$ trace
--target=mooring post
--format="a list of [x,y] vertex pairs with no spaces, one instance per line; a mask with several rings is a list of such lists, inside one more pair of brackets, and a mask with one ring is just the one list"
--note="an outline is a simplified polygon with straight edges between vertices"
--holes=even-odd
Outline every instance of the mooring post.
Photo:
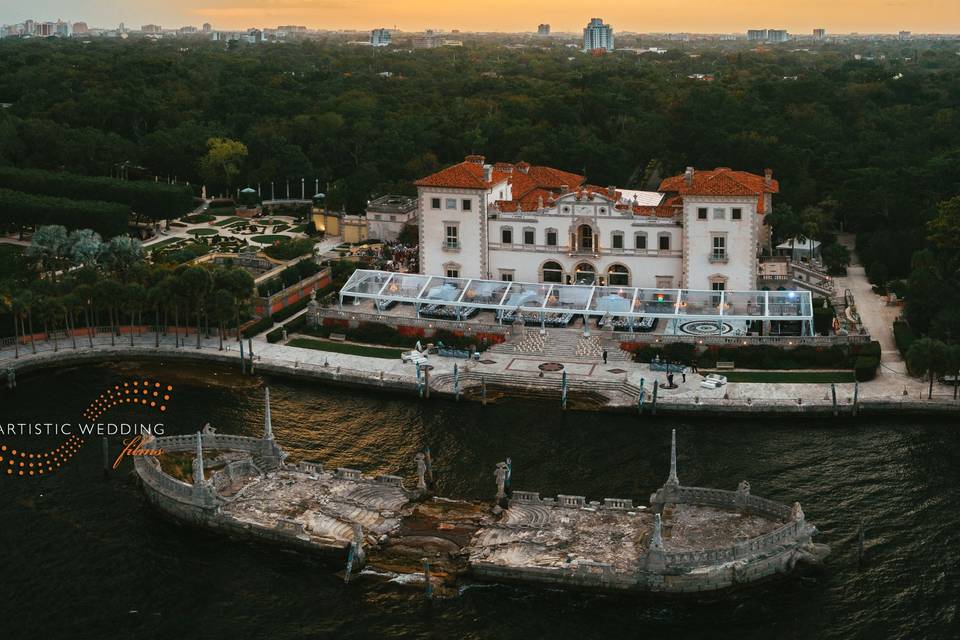
[[429,399],[430,395],[430,369],[425,367],[424,372],[424,388],[425,398]]
[[453,381],[456,401],[459,401],[460,397],[459,382],[459,373],[457,364],[455,362],[453,372]]
[[8,388],[12,390],[17,386],[15,368],[11,367],[7,369],[7,384]]
[[348,554],[344,578],[344,583],[349,583],[351,577],[353,565],[356,553],[357,546],[357,542],[353,541],[350,545],[348,550]]
[[240,349],[241,369],[242,374],[246,374],[246,362],[245,358],[244,345],[242,339],[239,342]]
[[254,373],[254,353],[252,343],[252,338],[248,338],[248,348],[250,360],[250,374],[253,375]]
[[838,411],[836,389],[836,384],[831,382],[831,388],[833,408],[833,414],[835,418],[838,414]]
[[434,485],[434,476],[432,468],[432,455],[429,447],[426,447],[425,452],[425,459],[427,475],[431,489]]
[[853,401],[853,408],[852,412],[854,417],[856,417],[858,410],[858,400],[859,382],[855,382]]
[[487,402],[487,392],[486,388],[485,377],[481,375],[481,396],[482,406],[485,406]]
[[423,398],[422,376],[421,367],[420,363],[415,363],[416,379],[417,390],[419,397]]
[[429,560],[426,557],[422,558],[423,565],[423,569],[425,584],[426,595],[428,599],[432,599],[432,591],[431,576]]
[[507,472],[505,480],[505,492],[509,495],[511,491],[512,465],[512,460],[509,456],[506,459],[506,464]]
[[656,415],[656,411],[658,392],[659,384],[655,379],[654,383],[654,387],[652,396],[651,411],[651,415]]
[[104,435],[102,438],[103,469],[103,473],[105,477],[109,476],[111,466],[109,458],[109,445],[108,436]]
[[567,375],[566,371],[562,371],[561,392],[561,399],[562,409],[566,410],[567,406]]
[[645,379],[641,378],[639,389],[638,403],[637,404],[639,414],[642,414],[645,397],[645,392],[644,388],[645,384]]

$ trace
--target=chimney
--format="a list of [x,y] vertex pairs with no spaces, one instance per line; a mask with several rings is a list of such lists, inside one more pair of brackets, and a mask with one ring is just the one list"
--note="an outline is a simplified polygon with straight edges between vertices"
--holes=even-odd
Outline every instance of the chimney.
[[561,184],[560,187],[560,192],[561,194],[569,192],[569,185],[565,184]]
[[492,179],[493,167],[490,165],[483,165],[483,171],[484,181],[489,183]]
[[530,167],[529,163],[521,161],[515,165],[518,170],[526,175],[528,172]]
[[764,169],[764,183],[766,187],[772,187],[772,181],[773,171],[769,168]]
[[609,199],[614,200],[616,199],[616,187],[614,186],[608,186],[607,189],[607,195]]
[[467,155],[465,158],[465,162],[483,165],[485,160],[484,156],[480,155]]
[[692,186],[693,183],[694,169],[692,166],[688,166],[685,171],[684,180],[687,186]]
[[537,206],[538,210],[542,210],[544,207],[544,202],[543,197],[541,194],[538,198]]

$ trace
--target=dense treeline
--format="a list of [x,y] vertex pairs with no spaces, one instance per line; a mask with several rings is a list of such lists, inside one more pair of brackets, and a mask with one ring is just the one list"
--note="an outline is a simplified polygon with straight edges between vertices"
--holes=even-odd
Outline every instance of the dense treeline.
[[7,225],[18,228],[29,225],[61,225],[69,230],[82,229],[90,229],[105,237],[112,237],[125,234],[128,226],[129,210],[125,205],[115,203],[91,200],[76,200],[58,197],[40,195],[0,188],[0,228]]
[[155,220],[174,218],[186,213],[193,207],[193,195],[187,187],[154,182],[125,180],[96,176],[87,176],[69,173],[8,167],[0,167],[0,188],[78,200],[99,200],[125,204],[139,216]]
[[[919,329],[956,340],[960,325],[919,312],[937,303],[960,303],[957,274],[938,273],[933,295],[928,261],[915,259],[934,254],[938,265],[950,264],[927,238],[939,204],[960,193],[960,60],[951,42],[869,42],[816,46],[809,51],[778,47],[763,50],[670,43],[668,54],[639,56],[623,52],[596,58],[558,47],[517,50],[476,42],[467,47],[408,52],[310,42],[259,46],[173,41],[116,42],[101,41],[0,41],[0,102],[12,105],[0,111],[0,165],[110,176],[121,166],[145,177],[207,185],[211,193],[231,193],[248,184],[285,194],[287,180],[298,195],[302,176],[309,194],[316,176],[331,205],[357,213],[370,197],[389,192],[411,193],[410,181],[472,152],[503,161],[528,160],[586,174],[594,184],[642,188],[686,166],[729,166],[759,172],[770,166],[781,184],[778,237],[785,229],[829,241],[838,230],[857,232],[859,254],[873,281],[906,295]],[[692,74],[713,74],[714,82],[691,79]]]

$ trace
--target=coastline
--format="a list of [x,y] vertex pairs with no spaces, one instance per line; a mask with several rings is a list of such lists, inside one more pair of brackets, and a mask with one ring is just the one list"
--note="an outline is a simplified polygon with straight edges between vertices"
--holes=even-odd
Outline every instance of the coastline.
[[[856,391],[853,383],[836,384],[837,405],[833,402],[830,384],[788,384],[730,383],[718,393],[689,387],[685,392],[661,390],[654,409],[650,391],[657,376],[644,367],[631,362],[630,369],[615,379],[593,380],[569,376],[570,410],[633,412],[644,418],[660,414],[679,416],[769,416],[810,415],[833,417],[860,415],[951,415],[960,411],[960,402],[939,396],[929,401],[922,397],[914,379],[912,393],[893,393],[891,380],[861,383]],[[391,360],[315,351],[256,341],[254,345],[254,372],[362,389],[378,389],[419,397],[479,403],[480,378],[495,391],[491,403],[504,396],[532,397],[560,402],[560,377],[518,373],[506,375],[460,359],[432,356],[429,389],[419,387],[414,366]],[[20,358],[15,360],[11,349],[0,350],[0,382],[8,386],[9,369],[14,368],[16,377],[50,368],[116,361],[155,360],[194,363],[215,363],[240,370],[240,352],[236,342],[225,343],[221,352],[216,339],[202,339],[203,348],[197,350],[193,337],[186,346],[174,347],[172,336],[164,336],[156,348],[153,334],[143,334],[130,347],[128,335],[116,338],[125,345],[98,344],[44,349],[33,355],[28,344],[22,349]],[[638,384],[643,379],[647,384],[643,406],[638,406]],[[455,391],[452,372],[455,364],[460,366],[459,394]]]

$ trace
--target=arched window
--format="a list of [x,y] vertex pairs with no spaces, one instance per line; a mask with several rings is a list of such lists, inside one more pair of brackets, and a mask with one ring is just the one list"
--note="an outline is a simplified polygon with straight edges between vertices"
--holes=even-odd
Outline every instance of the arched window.
[[638,232],[635,234],[634,247],[637,250],[647,250],[647,232]]
[[590,263],[583,262],[576,265],[575,270],[575,284],[593,284],[596,279],[596,273],[595,268]]
[[541,282],[557,283],[561,283],[563,278],[563,267],[558,263],[554,261],[548,261],[543,264],[541,270]]
[[630,273],[627,267],[619,264],[612,264],[608,269],[608,284],[611,286],[630,286]]

